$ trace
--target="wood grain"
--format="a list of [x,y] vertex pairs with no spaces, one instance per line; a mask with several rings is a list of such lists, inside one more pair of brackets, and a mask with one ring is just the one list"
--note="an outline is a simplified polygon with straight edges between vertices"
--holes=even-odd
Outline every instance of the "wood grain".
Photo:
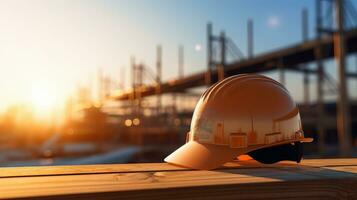
[[302,164],[287,162],[271,165],[265,165],[250,161],[228,163],[220,169],[209,171],[191,170],[162,163],[138,164],[106,165],[64,166],[44,167],[28,167],[0,168],[0,199],[18,198],[59,199],[116,199],[120,198],[141,199],[265,199],[273,198],[288,199],[357,199],[357,159],[326,159],[324,160],[304,160]]

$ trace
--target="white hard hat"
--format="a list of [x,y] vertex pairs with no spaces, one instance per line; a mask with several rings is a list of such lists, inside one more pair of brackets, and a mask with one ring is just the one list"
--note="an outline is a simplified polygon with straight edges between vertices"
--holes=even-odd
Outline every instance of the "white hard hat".
[[305,138],[303,132],[298,108],[286,88],[278,82],[270,78],[260,75],[253,75],[244,74],[229,77],[207,89],[201,97],[196,106],[192,119],[190,131],[187,135],[187,142],[169,156],[165,158],[166,162],[177,165],[197,169],[211,169],[219,167],[226,162],[231,161],[239,155],[246,154],[263,163],[273,163],[282,160],[292,160],[300,163],[302,156],[302,142],[311,142],[313,138]]

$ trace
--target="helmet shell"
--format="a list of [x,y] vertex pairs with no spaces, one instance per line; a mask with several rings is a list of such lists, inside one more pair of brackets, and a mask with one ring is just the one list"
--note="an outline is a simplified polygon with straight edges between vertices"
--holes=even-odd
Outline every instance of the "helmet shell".
[[190,134],[188,139],[201,143],[219,145],[225,145],[231,148],[246,148],[252,146],[259,146],[270,145],[287,141],[297,140],[303,136],[299,111],[293,99],[285,87],[278,82],[270,78],[260,75],[237,75],[228,78],[210,87],[201,97],[195,108],[191,124]]

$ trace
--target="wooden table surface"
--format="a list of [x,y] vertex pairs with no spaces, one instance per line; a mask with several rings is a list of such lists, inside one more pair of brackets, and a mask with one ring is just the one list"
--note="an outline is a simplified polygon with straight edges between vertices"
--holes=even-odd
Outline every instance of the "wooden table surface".
[[357,159],[312,159],[310,160],[303,160],[301,164],[289,162],[282,162],[272,165],[265,165],[252,161],[248,161],[233,163],[228,163],[220,169],[209,171],[192,170],[174,166],[165,163],[129,164],[92,165],[37,167],[24,167],[0,168],[0,199],[22,199],[26,198],[47,199],[118,199],[122,198],[133,199],[265,199],[357,199]]

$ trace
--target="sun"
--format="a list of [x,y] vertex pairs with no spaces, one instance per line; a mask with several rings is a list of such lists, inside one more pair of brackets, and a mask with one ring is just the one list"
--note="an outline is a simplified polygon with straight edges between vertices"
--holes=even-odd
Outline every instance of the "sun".
[[30,87],[29,94],[29,103],[33,106],[36,111],[43,112],[48,112],[52,110],[55,106],[56,102],[56,97],[55,90],[46,85],[42,84],[44,85],[34,85]]

